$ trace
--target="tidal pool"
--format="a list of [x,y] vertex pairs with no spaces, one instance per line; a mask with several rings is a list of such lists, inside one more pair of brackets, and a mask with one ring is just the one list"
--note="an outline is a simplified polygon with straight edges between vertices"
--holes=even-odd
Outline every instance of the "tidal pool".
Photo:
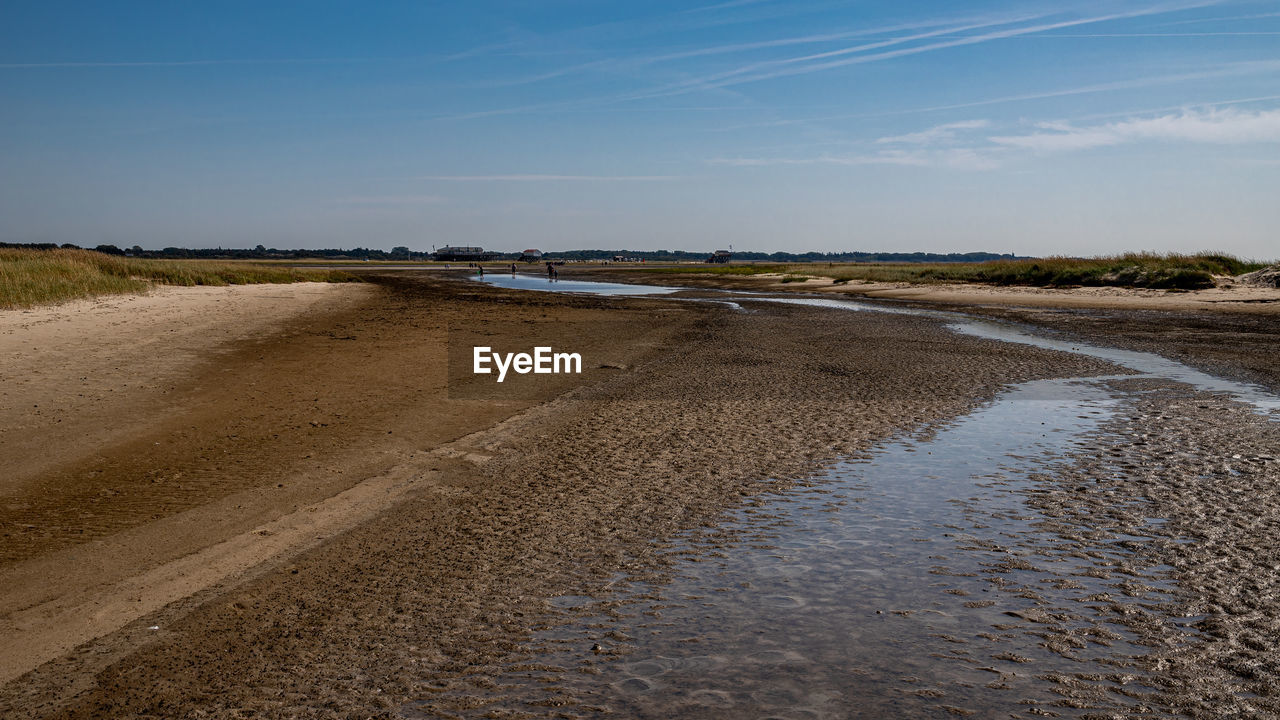
[[898,307],[863,301],[820,298],[769,298],[760,300],[776,303],[805,305],[839,310],[880,312],[928,317],[945,321],[948,328],[961,333],[999,341],[1032,345],[1041,348],[1084,355],[1108,361],[1143,374],[1185,383],[1200,390],[1229,393],[1238,399],[1252,405],[1263,414],[1273,416],[1280,408],[1280,397],[1258,386],[1217,377],[1156,354],[1094,345],[1082,342],[1047,337],[1023,330],[1011,324],[977,319],[954,312]]
[[[929,317],[945,322],[948,327],[957,332],[1000,341],[1034,345],[1042,348],[1085,355],[1105,360],[1146,375],[1182,382],[1201,390],[1227,393],[1254,406],[1261,414],[1280,420],[1280,397],[1258,386],[1217,377],[1153,353],[1125,350],[1042,336],[1019,328],[1011,324],[978,319],[956,312],[903,307],[882,303],[848,299],[802,297],[769,297],[744,292],[724,292],[724,303],[736,310],[743,310],[742,302],[764,302],[826,308],[835,310],[876,312]],[[675,293],[687,288],[634,284],[563,280],[552,281],[544,277],[525,274],[490,274],[477,279],[497,286],[527,290],[608,295],[650,295]],[[681,298],[682,299],[716,303],[716,298]]]
[[[1039,515],[1032,500],[1072,484],[1096,482],[1070,469],[1084,457],[1100,457],[1133,441],[1108,426],[1125,423],[1152,380],[1219,394],[1247,403],[1260,415],[1279,420],[1280,398],[1260,387],[1218,378],[1157,355],[1039,336],[1019,327],[952,313],[833,298],[773,298],[727,293],[745,308],[756,302],[800,304],[846,311],[890,312],[932,317],[961,333],[1103,358],[1139,374],[1039,381],[1013,386],[971,414],[874,448],[868,457],[843,461],[798,486],[782,487],[728,514],[716,528],[683,535],[669,555],[677,570],[663,582],[621,580],[608,597],[564,596],[549,603],[560,620],[531,639],[528,649],[504,667],[477,669],[470,687],[465,673],[432,699],[403,709],[409,716],[514,717],[760,718],[1097,716],[1144,707],[1156,683],[1144,669],[1151,652],[1119,614],[1165,618],[1194,642],[1198,616],[1180,616],[1168,567],[1144,565],[1137,550],[1146,542],[1166,542],[1163,517],[1147,517],[1141,492],[1130,497],[1101,482],[1095,492],[1143,520],[1124,533],[1097,528],[1087,515],[1063,536],[1063,521]],[[1112,470],[1123,483],[1134,466],[1121,463]]]
[[[727,516],[718,533],[690,535],[673,551],[679,569],[668,584],[636,586],[600,606],[578,595],[553,602],[566,621],[535,637],[532,654],[498,675],[481,702],[473,694],[462,716],[591,716],[602,711],[638,718],[810,718],[943,716],[953,712],[1006,717],[1042,710],[1073,717],[1087,709],[1053,706],[1052,685],[1036,678],[1047,673],[1095,673],[1098,693],[1142,694],[1142,673],[1130,662],[1145,652],[1125,628],[1081,611],[1093,596],[1116,592],[1117,580],[1095,570],[1127,551],[1112,542],[1089,554],[1056,552],[1052,535],[1035,529],[1039,519],[1021,497],[1067,453],[1086,449],[1119,402],[1099,379],[1068,379],[1019,384],[970,415],[921,435],[881,446],[867,458],[839,463],[807,485],[778,492]],[[1144,602],[1162,602],[1168,595],[1157,569],[1142,581]],[[437,712],[448,695],[431,702]]]
[[634,296],[668,294],[682,290],[674,287],[574,280],[553,280],[543,275],[530,274],[488,273],[483,276],[475,276],[476,280],[500,287],[512,289],[604,295],[625,295]]

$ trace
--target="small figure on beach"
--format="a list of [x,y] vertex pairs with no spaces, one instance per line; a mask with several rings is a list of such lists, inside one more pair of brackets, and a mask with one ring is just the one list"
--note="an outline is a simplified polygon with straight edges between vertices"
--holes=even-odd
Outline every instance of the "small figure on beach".
[[510,267],[511,273],[514,276],[516,273],[516,264],[513,262]]
[[478,271],[478,276],[482,278],[484,275],[484,270],[483,266],[481,266],[477,265]]

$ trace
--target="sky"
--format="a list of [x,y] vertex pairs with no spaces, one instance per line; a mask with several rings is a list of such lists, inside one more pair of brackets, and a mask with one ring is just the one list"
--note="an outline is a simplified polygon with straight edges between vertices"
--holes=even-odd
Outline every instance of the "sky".
[[643,1],[555,0],[220,2],[8,0],[0,6],[0,241],[199,247],[433,247],[459,243],[501,250],[594,248],[791,251],[1013,252],[1022,255],[1091,255],[1133,250],[1224,251],[1259,260],[1280,258],[1280,1],[1147,0],[911,2],[812,0]]

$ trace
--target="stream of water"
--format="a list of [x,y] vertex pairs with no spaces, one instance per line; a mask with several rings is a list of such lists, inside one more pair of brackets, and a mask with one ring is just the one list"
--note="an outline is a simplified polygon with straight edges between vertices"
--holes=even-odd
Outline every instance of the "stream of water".
[[669,294],[679,291],[681,288],[646,285],[589,281],[551,279],[543,275],[491,273],[482,276],[475,276],[476,280],[500,287],[510,289],[617,296],[633,296]]
[[[579,596],[554,600],[566,620],[535,638],[535,660],[500,674],[497,688],[459,715],[484,718],[495,712],[581,718],[605,711],[636,718],[764,718],[931,717],[970,713],[980,717],[1080,716],[1090,709],[1057,703],[1046,674],[1092,678],[1101,708],[1110,696],[1126,702],[1148,691],[1133,659],[1147,652],[1125,627],[1081,610],[1120,587],[1137,602],[1160,603],[1170,598],[1161,567],[1123,584],[1099,568],[1113,565],[1133,536],[1111,538],[1090,552],[1062,552],[1024,498],[1071,453],[1100,452],[1099,432],[1125,400],[1104,377],[1028,382],[1009,388],[989,404],[930,433],[881,445],[866,459],[838,463],[808,486],[776,493],[731,514],[715,535],[691,534],[680,541],[673,556],[683,558],[670,582],[620,591],[624,606]],[[1275,420],[1280,398],[1258,387],[1215,377],[1160,356],[1041,337],[1013,326],[946,313],[843,300],[734,296],[738,301],[801,304],[843,310],[894,312],[935,317],[959,333],[1099,357],[1139,373],[1233,396]],[[594,288],[561,283],[543,290],[641,295],[636,286]]]

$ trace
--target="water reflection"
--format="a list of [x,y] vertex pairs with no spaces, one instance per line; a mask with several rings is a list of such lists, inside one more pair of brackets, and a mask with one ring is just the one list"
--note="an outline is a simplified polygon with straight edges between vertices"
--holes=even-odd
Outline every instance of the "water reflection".
[[549,278],[543,275],[491,273],[473,279],[500,287],[512,289],[605,295],[620,295],[633,296],[667,294],[677,292],[680,288],[632,284],[556,279]]
[[[1059,699],[1036,674],[1096,672],[1099,695],[1141,692],[1140,673],[1128,660],[1144,653],[1125,629],[1081,610],[1091,597],[1115,591],[1117,580],[1097,569],[1127,551],[1122,547],[1085,554],[1061,553],[1018,494],[1035,486],[1034,476],[1069,451],[1087,447],[1118,401],[1094,381],[1058,380],[1021,384],[990,405],[927,437],[884,445],[869,459],[838,464],[813,486],[782,492],[757,506],[740,509],[714,534],[690,537],[675,552],[690,560],[668,585],[637,588],[619,611],[616,598],[594,609],[577,597],[564,601],[570,621],[541,634],[535,656],[540,669],[503,673],[496,689],[462,715],[479,718],[498,711],[576,717],[607,710],[628,718],[787,718],[939,716],[955,712],[1004,717],[1040,710]],[[1144,577],[1146,601],[1166,600],[1162,580]],[[1053,706],[1062,717],[1085,713],[1087,709]],[[434,712],[450,702],[447,695],[429,703]]]

